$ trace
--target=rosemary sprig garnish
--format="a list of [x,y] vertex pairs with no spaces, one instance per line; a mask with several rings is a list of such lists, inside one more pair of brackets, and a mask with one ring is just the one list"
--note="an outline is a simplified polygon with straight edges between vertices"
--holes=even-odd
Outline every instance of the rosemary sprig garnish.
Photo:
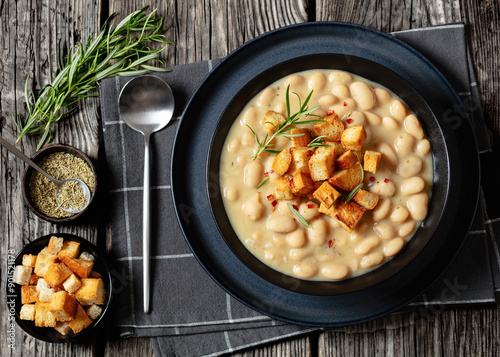
[[[291,137],[304,135],[302,134],[290,134],[289,132],[293,127],[294,125],[322,122],[325,122],[320,116],[310,113],[312,112],[321,106],[317,106],[309,109],[307,105],[313,92],[311,91],[302,104],[299,94],[292,92],[299,98],[299,108],[298,112],[292,115],[290,113],[289,86],[287,86],[286,93],[286,97],[287,119],[277,127],[274,123],[267,122],[275,127],[275,131],[272,135],[266,134],[263,140],[259,140],[257,135],[251,127],[247,124],[248,127],[254,135],[257,147],[256,153],[252,157],[254,160],[258,158],[260,154],[264,152],[273,153],[279,153],[279,151],[269,149],[274,146],[271,142],[275,137],[280,136],[290,139]],[[298,121],[303,116],[315,116],[321,118],[321,120],[310,120]]]
[[[52,139],[51,124],[57,122],[65,115],[75,109],[75,104],[82,99],[99,95],[88,93],[97,87],[99,81],[105,78],[118,75],[125,76],[139,75],[152,71],[166,72],[170,70],[163,68],[159,68],[146,64],[149,60],[164,64],[159,58],[160,52],[164,50],[170,41],[166,41],[164,35],[167,29],[163,29],[163,18],[156,15],[156,9],[148,14],[144,13],[146,6],[126,16],[117,26],[109,25],[112,15],[106,20],[98,35],[89,37],[85,45],[80,42],[68,53],[65,65],[61,65],[59,50],[57,58],[59,66],[58,72],[50,84],[43,87],[37,95],[28,92],[28,78],[25,85],[25,95],[28,112],[27,118],[23,121],[19,115],[15,119],[19,132],[18,143],[25,134],[42,134],[37,150],[46,142]],[[155,42],[161,43],[162,47],[158,49],[150,49],[146,44]]]
[[327,145],[323,144],[324,138],[327,136],[318,136],[312,140],[308,145],[308,146],[313,147],[331,147],[331,145]]
[[290,210],[295,216],[299,222],[303,224],[305,227],[310,228],[310,226],[308,223],[294,207],[289,203],[287,204]]
[[269,177],[267,177],[262,181],[261,181],[257,187],[257,189],[258,189],[268,182],[269,181]]
[[348,203],[357,193],[363,186],[364,178],[364,170],[357,152],[355,150],[354,152],[358,161],[359,166],[360,164],[362,178],[361,179],[361,183],[356,186],[349,194],[346,198],[344,203]]

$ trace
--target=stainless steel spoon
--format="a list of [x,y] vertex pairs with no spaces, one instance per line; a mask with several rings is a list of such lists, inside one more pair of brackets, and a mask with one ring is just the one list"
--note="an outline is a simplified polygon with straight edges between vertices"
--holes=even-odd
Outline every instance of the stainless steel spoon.
[[[13,145],[4,139],[5,138],[0,137],[0,144],[2,145],[19,158],[26,162],[30,166],[38,171],[50,180],[56,185],[56,200],[62,210],[69,213],[74,214],[80,213],[82,211],[87,207],[90,202],[91,194],[89,188],[82,180],[74,178],[69,178],[62,181],[56,179],[42,169],[35,163]],[[66,208],[62,206],[59,200],[58,195],[60,190],[63,185],[72,181],[76,182],[82,189],[85,197],[86,203],[84,207],[78,209]]]
[[150,144],[150,140],[151,134],[160,130],[166,126],[170,121],[173,115],[174,107],[174,99],[172,91],[168,85],[162,80],[154,76],[148,75],[144,75],[131,79],[122,89],[119,98],[119,115],[128,126],[144,135],[145,143],[143,197],[143,282],[144,304],[144,312],[148,314],[150,303]]

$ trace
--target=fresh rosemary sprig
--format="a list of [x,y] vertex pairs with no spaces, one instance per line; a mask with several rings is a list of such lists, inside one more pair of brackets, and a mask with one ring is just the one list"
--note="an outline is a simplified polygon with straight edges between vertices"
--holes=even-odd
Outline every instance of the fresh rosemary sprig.
[[323,144],[324,138],[327,136],[316,136],[308,145],[308,146],[313,147],[331,147],[331,145],[327,145]]
[[305,227],[310,228],[310,226],[308,223],[296,209],[289,203],[287,204],[290,210],[295,216],[299,222],[303,224]]
[[[82,99],[99,95],[88,93],[97,87],[99,81],[105,78],[118,75],[125,76],[139,75],[152,71],[166,72],[170,70],[147,65],[147,61],[154,61],[163,64],[159,57],[160,52],[164,50],[170,41],[166,41],[164,35],[167,29],[163,29],[163,18],[156,15],[156,9],[148,14],[144,13],[146,6],[128,15],[117,26],[109,25],[112,15],[106,20],[98,35],[89,37],[85,45],[79,42],[74,49],[69,51],[65,65],[61,66],[58,50],[58,59],[59,68],[57,74],[50,84],[44,86],[37,95],[31,92],[31,102],[28,90],[28,78],[25,85],[25,95],[28,112],[27,118],[23,121],[19,115],[15,119],[19,132],[18,143],[25,134],[42,134],[37,150],[46,142],[52,139],[51,124],[57,122],[65,115],[75,109],[75,104]],[[163,44],[159,49],[150,49],[146,44],[156,42]]]
[[[275,131],[272,135],[266,134],[262,141],[259,140],[257,135],[253,129],[247,124],[248,127],[254,135],[257,147],[256,153],[252,157],[254,160],[258,158],[260,154],[264,152],[273,153],[278,153],[280,152],[269,148],[273,147],[272,140],[279,135],[289,139],[295,136],[305,135],[303,133],[297,134],[290,134],[289,131],[296,125],[321,122],[325,122],[322,118],[317,115],[310,113],[319,108],[318,106],[309,109],[307,105],[313,92],[311,91],[302,104],[299,94],[292,92],[298,97],[299,103],[299,108],[298,112],[292,115],[290,113],[289,86],[287,86],[286,93],[286,99],[287,116],[286,120],[277,127],[274,123],[269,122],[265,122],[275,127]],[[308,120],[298,121],[303,116],[314,116],[321,118],[320,120]]]
[[269,181],[269,177],[267,177],[262,181],[261,181],[257,187],[257,189],[258,189],[268,182]]
[[356,195],[358,191],[362,188],[364,180],[364,170],[357,152],[355,151],[353,151],[357,158],[359,166],[360,164],[362,178],[361,179],[361,183],[356,186],[349,194],[346,198],[345,201],[345,203],[347,203]]

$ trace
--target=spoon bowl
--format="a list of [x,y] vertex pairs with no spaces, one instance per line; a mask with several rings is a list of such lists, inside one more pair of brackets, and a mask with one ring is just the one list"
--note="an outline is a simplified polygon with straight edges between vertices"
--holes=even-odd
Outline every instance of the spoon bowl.
[[174,109],[174,99],[172,91],[168,85],[162,80],[157,77],[149,75],[145,75],[134,78],[124,85],[120,93],[119,100],[119,114],[123,121],[131,128],[143,134],[145,139],[144,175],[143,192],[143,274],[144,312],[148,314],[150,307],[150,196],[150,140],[151,134],[162,129],[169,123],[172,118]]

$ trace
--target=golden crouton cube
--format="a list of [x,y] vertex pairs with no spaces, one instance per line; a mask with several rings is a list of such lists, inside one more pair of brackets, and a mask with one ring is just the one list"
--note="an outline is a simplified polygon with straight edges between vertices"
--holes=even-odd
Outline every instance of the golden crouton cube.
[[79,242],[71,241],[65,241],[63,244],[62,248],[57,255],[58,258],[62,261],[64,257],[75,258],[78,256],[79,252],[80,243]]
[[292,156],[292,160],[289,168],[288,173],[293,176],[297,173],[301,172],[309,174],[309,165],[308,165],[310,157],[312,156],[313,152],[311,148],[293,148],[289,149]]
[[324,136],[324,140],[331,141],[340,141],[342,134],[344,130],[344,124],[336,114],[334,114],[323,118],[327,121],[320,123],[316,124],[313,129],[313,134],[316,136]]
[[45,248],[38,254],[37,259],[35,265],[34,272],[39,276],[43,278],[48,268],[51,264],[56,263],[58,259],[56,255],[52,255],[48,253],[47,248]]
[[67,335],[71,329],[69,325],[65,322],[57,322],[56,326],[53,328],[62,335]]
[[269,110],[268,110],[262,120],[262,124],[264,129],[267,133],[272,134],[278,129],[280,125],[286,121],[286,117],[280,113],[275,111]]
[[291,155],[289,150],[288,149],[284,149],[278,154],[273,162],[272,167],[272,168],[277,174],[281,176],[285,174],[288,170],[292,161],[292,155]]
[[275,187],[276,199],[279,200],[286,200],[293,199],[294,196],[292,192],[289,179],[285,177],[277,177],[275,181]]
[[290,134],[295,135],[303,134],[299,136],[293,136],[291,137],[292,141],[292,147],[306,147],[312,140],[311,134],[310,131],[300,128],[295,128],[290,131]]
[[345,151],[341,143],[337,141],[323,141],[322,144],[326,146],[334,148],[336,157],[337,157],[341,156],[344,152]]
[[55,327],[57,322],[55,317],[52,312],[49,311],[49,303],[41,302],[37,302],[35,305],[35,326],[40,327]]
[[336,168],[339,169],[345,169],[349,168],[353,165],[358,162],[358,159],[354,151],[350,150],[349,150],[345,152],[342,155],[336,159]]
[[314,183],[309,174],[302,172],[298,172],[292,177],[291,186],[292,191],[294,195],[301,196],[305,196],[311,191],[314,189]]
[[366,150],[365,154],[364,155],[364,170],[372,173],[375,174],[378,170],[380,166],[382,154],[381,153],[376,151]]
[[28,285],[30,280],[33,269],[32,267],[28,267],[23,265],[16,265],[14,269],[14,273],[13,276],[14,282],[20,285]]
[[[68,257],[64,257],[63,261],[66,266],[74,273],[78,276],[82,278],[87,278],[90,274],[92,270],[94,263],[93,261],[90,261],[76,258],[74,259]],[[69,274],[66,278],[70,276]]]
[[22,260],[22,264],[23,266],[35,268],[36,260],[37,256],[36,255],[28,254],[24,254]]
[[81,284],[80,280],[77,278],[75,274],[73,274],[63,282],[62,285],[65,290],[70,293],[74,293],[80,288]]
[[325,180],[319,188],[314,191],[313,196],[315,198],[323,205],[325,209],[329,209],[336,201],[340,196],[341,194],[327,182]]
[[36,285],[38,281],[41,278],[33,272],[31,275],[29,283],[29,285]]
[[347,204],[342,200],[338,200],[333,213],[331,216],[349,233],[353,230],[359,221],[366,210],[362,207],[355,203],[350,200]]
[[377,205],[379,200],[379,196],[375,194],[369,192],[362,189],[360,189],[352,199],[353,201],[361,206],[367,210],[372,210]]
[[53,294],[52,298],[49,305],[49,311],[52,312],[55,317],[57,321],[69,321],[74,319],[78,303],[77,304],[76,299],[65,291],[60,291]]
[[64,241],[64,240],[65,239],[53,236],[52,236],[49,241],[47,253],[51,255],[56,255],[62,249]]
[[77,308],[75,316],[73,320],[67,322],[67,323],[74,333],[76,334],[80,332],[84,329],[92,324],[92,321],[88,316],[83,308],[80,304],[77,304]]
[[335,211],[335,204],[331,205],[329,208],[323,203],[321,203],[319,208],[318,210],[319,212],[327,215],[332,216]]
[[47,284],[54,288],[60,285],[68,278],[72,275],[72,271],[63,263],[54,263],[49,266],[45,274],[44,278]]
[[24,304],[36,303],[38,297],[38,293],[35,285],[28,285],[26,286],[22,286],[21,289],[21,303]]
[[102,279],[94,279],[91,278],[87,279],[81,279],[82,286],[76,291],[75,296],[80,303],[85,306],[96,304],[100,305],[104,303],[105,297],[104,284]]
[[25,320],[35,321],[36,308],[34,304],[23,304],[20,310],[20,319]]
[[313,181],[321,181],[326,180],[331,177],[335,169],[335,149],[332,147],[318,147],[310,158],[308,163],[309,167],[310,175]]
[[356,164],[349,168],[335,172],[332,177],[327,181],[336,188],[340,189],[344,191],[350,191],[362,182],[362,170],[359,164]]
[[345,150],[361,151],[364,143],[367,137],[367,133],[362,125],[355,125],[348,128],[343,131],[341,137],[341,143]]
[[93,270],[92,270],[89,276],[89,278],[101,278],[101,280],[103,276],[101,276],[103,275],[99,273]]
[[93,320],[97,319],[102,313],[102,309],[100,306],[96,305],[92,305],[92,306],[88,308],[86,312],[89,317]]

